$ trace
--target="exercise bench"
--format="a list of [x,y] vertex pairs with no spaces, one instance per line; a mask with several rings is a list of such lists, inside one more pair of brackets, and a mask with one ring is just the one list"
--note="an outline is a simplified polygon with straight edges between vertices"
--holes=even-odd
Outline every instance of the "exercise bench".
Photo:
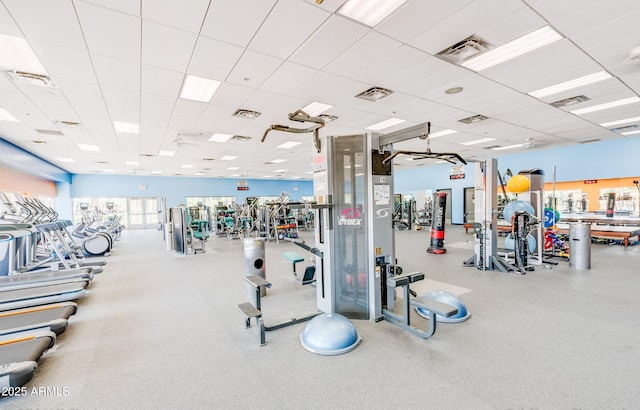
[[285,259],[292,264],[293,268],[293,273],[296,277],[297,276],[296,265],[297,263],[305,261],[304,260],[304,258],[295,252],[293,251],[287,251],[289,252],[284,252],[283,255]]
[[[383,314],[385,319],[395,325],[411,332],[425,339],[430,337],[436,332],[436,314],[445,317],[449,317],[454,315],[459,311],[456,307],[424,297],[417,297],[411,298],[410,284],[424,279],[425,275],[421,272],[412,272],[392,277],[387,279],[387,286],[392,288],[403,287],[403,316],[399,315],[387,310],[383,310]],[[411,325],[410,314],[410,307],[412,306],[423,309],[429,312],[429,328],[426,330],[421,330]]]

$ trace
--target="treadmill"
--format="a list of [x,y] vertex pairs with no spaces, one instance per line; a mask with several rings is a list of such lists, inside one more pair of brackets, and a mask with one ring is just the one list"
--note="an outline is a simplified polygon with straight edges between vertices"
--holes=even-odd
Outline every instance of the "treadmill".
[[37,330],[39,331],[23,332],[10,335],[0,336],[0,387],[18,387],[23,385],[31,379],[37,367],[36,361],[41,357],[44,352],[55,344],[56,336],[53,332],[46,330]]
[[4,312],[0,312],[0,336],[26,331],[41,329],[49,330],[53,332],[58,336],[65,331],[67,326],[69,317],[73,315],[77,312],[77,304],[70,302],[54,304],[18,309]]
[[89,267],[82,267],[84,268],[79,268],[67,270],[53,271],[49,270],[45,271],[38,271],[16,274],[8,276],[0,276],[0,287],[21,284],[29,284],[43,282],[55,282],[60,281],[59,283],[66,281],[74,281],[71,279],[80,279],[92,281],[94,277],[93,269]]
[[41,286],[13,289],[6,289],[0,288],[0,311],[4,311],[9,310],[42,305],[76,300],[82,297],[86,292],[86,282],[70,282],[72,283],[49,284],[45,286]]

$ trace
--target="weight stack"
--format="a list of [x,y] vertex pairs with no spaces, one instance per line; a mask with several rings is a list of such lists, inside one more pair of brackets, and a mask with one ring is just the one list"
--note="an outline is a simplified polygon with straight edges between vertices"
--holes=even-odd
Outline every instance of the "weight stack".
[[446,249],[444,248],[445,228],[446,192],[437,192],[435,195],[434,207],[435,211],[432,222],[431,235],[431,242],[430,246],[427,250],[427,252],[437,254],[442,254],[446,252]]

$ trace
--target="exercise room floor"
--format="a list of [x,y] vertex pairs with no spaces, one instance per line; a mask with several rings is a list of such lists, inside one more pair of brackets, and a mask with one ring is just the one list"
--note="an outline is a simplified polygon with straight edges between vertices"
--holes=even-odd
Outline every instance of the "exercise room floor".
[[[640,245],[628,247],[592,244],[592,270],[574,271],[564,261],[552,269],[539,269],[524,276],[462,267],[462,262],[472,254],[472,235],[457,226],[446,228],[446,255],[427,254],[427,232],[396,231],[397,256],[405,271],[422,270],[428,279],[411,287],[421,293],[433,289],[447,289],[461,296],[473,317],[460,324],[440,324],[434,336],[426,341],[386,322],[353,321],[363,341],[353,352],[339,356],[317,356],[303,349],[298,340],[304,324],[266,333],[267,345],[259,348],[256,328],[246,329],[236,305],[245,300],[243,247],[241,241],[212,237],[204,254],[176,258],[166,251],[159,231],[125,231],[102,274],[98,275],[56,347],[43,356],[34,379],[26,385],[26,396],[0,399],[0,407],[7,409],[411,409],[639,409],[638,366],[640,362]],[[293,250],[308,258],[308,254],[291,243],[266,244],[267,277],[274,285],[262,302],[266,325],[315,312],[315,288],[298,284],[281,253]],[[312,242],[311,232],[303,235]]]

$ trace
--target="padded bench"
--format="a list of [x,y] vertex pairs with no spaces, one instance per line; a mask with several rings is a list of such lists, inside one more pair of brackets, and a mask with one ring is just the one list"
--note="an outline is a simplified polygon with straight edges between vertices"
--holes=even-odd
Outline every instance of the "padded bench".
[[287,251],[289,252],[284,252],[283,255],[285,259],[292,264],[293,268],[293,274],[297,276],[296,268],[296,264],[304,261],[304,258],[297,253],[293,251]]

